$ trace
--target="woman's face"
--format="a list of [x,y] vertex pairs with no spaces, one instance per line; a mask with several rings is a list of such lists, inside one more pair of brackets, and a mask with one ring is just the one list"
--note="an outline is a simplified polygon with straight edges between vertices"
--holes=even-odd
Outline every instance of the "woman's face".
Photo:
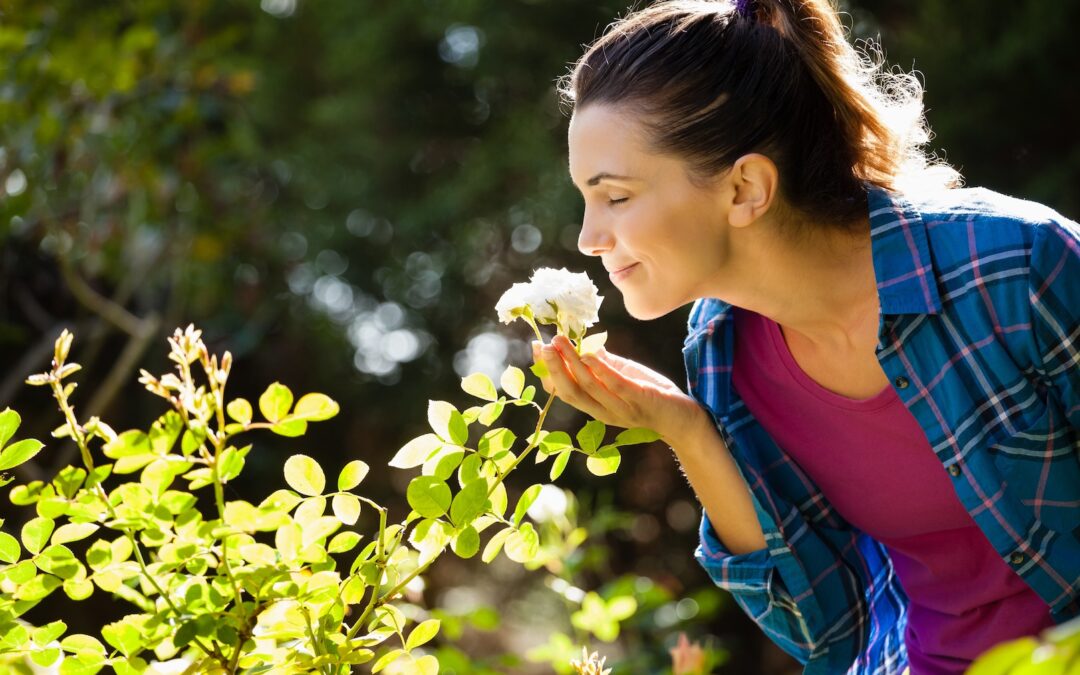
[[722,179],[704,188],[691,182],[685,162],[676,157],[656,154],[649,148],[639,123],[616,107],[596,103],[576,111],[569,127],[569,165],[571,178],[585,198],[585,212],[577,246],[584,255],[600,256],[630,315],[642,320],[660,317],[707,294],[723,271],[730,253],[729,229],[720,196],[726,188]]

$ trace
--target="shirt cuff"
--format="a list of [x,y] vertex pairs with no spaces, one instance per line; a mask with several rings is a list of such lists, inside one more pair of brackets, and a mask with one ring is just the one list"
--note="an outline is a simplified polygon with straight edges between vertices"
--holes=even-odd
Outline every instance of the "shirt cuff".
[[769,555],[767,547],[743,554],[733,554],[722,545],[707,515],[703,514],[700,529],[700,544],[694,555],[716,585],[732,592],[747,591],[767,592],[775,565]]

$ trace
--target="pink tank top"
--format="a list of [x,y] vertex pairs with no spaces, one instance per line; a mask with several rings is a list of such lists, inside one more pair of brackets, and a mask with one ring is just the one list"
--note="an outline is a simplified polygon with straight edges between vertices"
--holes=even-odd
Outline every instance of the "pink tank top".
[[912,675],[961,675],[975,657],[999,642],[1034,634],[1053,624],[1048,606],[998,555],[957,498],[946,471],[935,456],[923,432],[891,386],[868,399],[854,400],[827,390],[803,372],[789,350],[778,324],[756,313],[735,308],[736,341],[733,384],[750,411],[770,435],[805,472],[844,519],[885,546],[901,584],[910,600],[905,638]]

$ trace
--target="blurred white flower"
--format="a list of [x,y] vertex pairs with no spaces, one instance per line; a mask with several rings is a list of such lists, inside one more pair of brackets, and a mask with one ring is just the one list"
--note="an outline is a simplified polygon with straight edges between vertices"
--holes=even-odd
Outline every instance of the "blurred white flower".
[[559,333],[576,340],[583,336],[586,329],[598,321],[598,310],[603,298],[598,295],[597,288],[585,273],[572,273],[565,269],[541,268],[534,272],[529,282],[514,284],[500,299],[496,307],[501,322],[508,323],[531,312],[533,319],[540,324],[556,324]]
[[546,522],[560,518],[566,513],[568,501],[565,491],[551,484],[543,484],[536,499],[527,511],[530,518],[537,522]]

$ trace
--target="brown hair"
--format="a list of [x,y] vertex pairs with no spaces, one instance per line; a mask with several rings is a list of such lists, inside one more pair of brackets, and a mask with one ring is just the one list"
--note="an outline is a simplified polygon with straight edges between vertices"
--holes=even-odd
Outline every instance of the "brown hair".
[[640,115],[656,151],[683,157],[699,180],[716,176],[744,154],[761,151],[778,165],[781,192],[787,205],[824,224],[847,226],[866,213],[864,182],[897,191],[913,182],[949,188],[959,184],[959,174],[922,151],[930,135],[923,116],[921,84],[911,75],[884,71],[879,52],[859,51],[849,44],[834,7],[826,0],[743,0],[739,9],[729,0],[668,0],[637,11],[611,25],[560,82],[560,93],[569,105],[613,104]]

